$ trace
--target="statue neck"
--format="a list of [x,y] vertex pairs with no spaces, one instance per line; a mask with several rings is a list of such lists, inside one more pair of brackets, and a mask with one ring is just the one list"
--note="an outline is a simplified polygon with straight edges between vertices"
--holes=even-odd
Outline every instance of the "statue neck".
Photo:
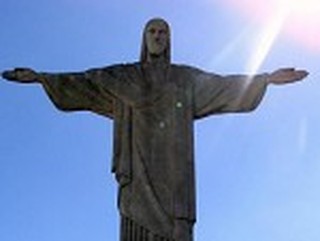
[[148,64],[157,65],[161,65],[168,64],[166,58],[165,60],[165,56],[163,54],[161,55],[155,55],[149,54],[147,57],[147,62]]

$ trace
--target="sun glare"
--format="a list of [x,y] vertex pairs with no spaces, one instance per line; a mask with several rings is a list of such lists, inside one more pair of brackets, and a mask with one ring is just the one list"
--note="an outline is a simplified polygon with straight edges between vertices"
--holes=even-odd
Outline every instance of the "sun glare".
[[253,49],[251,58],[249,60],[247,68],[248,73],[253,76],[257,73],[264,61],[271,49],[277,38],[283,29],[286,21],[291,11],[286,7],[285,0],[280,4],[273,8],[272,16],[271,14],[265,22],[263,27],[259,35],[257,36],[255,46]]
[[302,44],[309,50],[314,51],[320,53],[320,30],[320,1],[318,0],[282,0],[289,3],[286,5],[290,5],[290,13],[287,19],[284,31],[287,34],[296,41]]
[[280,0],[280,2],[282,1],[291,11],[293,15],[305,15],[305,17],[309,17],[311,13],[312,14],[319,14],[319,8],[320,10],[319,4],[319,0]]
[[257,36],[256,46],[252,51],[253,55],[248,66],[248,70],[251,74],[255,74],[258,70],[271,49],[277,38],[280,34],[289,40],[295,42],[299,45],[307,50],[320,53],[320,0],[271,0],[267,1],[263,0],[225,0],[220,2],[226,5],[256,22],[260,23],[261,27],[261,32]]
[[276,39],[280,33],[282,29],[288,13],[285,9],[279,8],[277,13],[275,13],[273,17],[266,25],[261,32],[257,37],[255,45],[252,56],[249,60],[247,68],[249,75],[255,75],[258,71],[267,56],[273,45]]
[[257,46],[253,51],[253,55],[248,67],[250,73],[255,74],[258,70],[272,47],[278,35],[282,34],[284,36],[298,43],[308,49],[312,51],[320,52],[320,33],[319,29],[320,23],[320,4],[319,0],[272,0],[268,1],[260,0],[227,0],[234,6],[241,10],[249,16],[259,20],[263,26],[256,45]]

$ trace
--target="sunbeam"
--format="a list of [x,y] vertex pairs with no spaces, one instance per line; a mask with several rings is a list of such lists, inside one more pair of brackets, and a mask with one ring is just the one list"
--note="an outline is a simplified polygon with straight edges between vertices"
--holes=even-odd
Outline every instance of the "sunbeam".
[[247,68],[250,75],[255,75],[263,63],[265,59],[270,51],[277,37],[280,33],[283,27],[285,21],[288,15],[288,10],[287,12],[285,8],[279,8],[275,15],[274,16],[270,18],[270,22],[266,24],[266,26],[261,32],[257,38],[256,44],[256,48],[253,48],[251,57],[248,63],[248,67]]
[[258,34],[255,42],[255,46],[252,50],[252,54],[247,67],[249,73],[254,74],[258,71],[271,49],[277,38],[280,34],[289,40],[299,44],[300,46],[309,51],[314,52],[320,52],[320,31],[318,30],[320,25],[320,5],[318,0],[272,0],[268,1],[260,0],[226,0],[221,3],[235,10],[241,14],[243,14],[261,26],[262,31]]

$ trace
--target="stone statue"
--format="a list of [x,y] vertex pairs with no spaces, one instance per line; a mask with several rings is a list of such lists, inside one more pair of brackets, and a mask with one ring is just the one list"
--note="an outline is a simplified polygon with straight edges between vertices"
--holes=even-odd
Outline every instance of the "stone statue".
[[168,23],[158,18],[149,20],[144,30],[140,62],[129,64],[122,64],[92,69],[78,73],[39,73],[27,68],[19,68],[1,73],[4,79],[24,83],[41,83],[49,97],[58,109],[65,111],[75,111],[88,110],[114,120],[114,135],[113,172],[119,185],[119,201],[118,206],[121,219],[121,241],[193,241],[193,226],[196,220],[193,142],[193,121],[210,115],[234,112],[246,112],[254,110],[261,101],[268,84],[283,84],[301,80],[308,75],[307,71],[291,69],[281,69],[269,74],[261,74],[253,76],[237,75],[223,76],[206,72],[189,66],[172,64],[170,60],[170,31]]

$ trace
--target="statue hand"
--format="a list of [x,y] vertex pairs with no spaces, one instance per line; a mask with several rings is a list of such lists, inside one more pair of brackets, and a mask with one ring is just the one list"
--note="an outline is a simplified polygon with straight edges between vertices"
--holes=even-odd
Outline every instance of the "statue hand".
[[296,70],[293,68],[285,68],[277,70],[270,74],[269,79],[269,83],[280,85],[282,84],[291,83],[302,80],[304,78],[309,74],[307,71],[303,70]]
[[16,68],[13,70],[5,71],[2,73],[2,77],[5,79],[12,81],[14,81],[24,83],[31,83],[38,82],[38,78],[39,76],[34,70],[27,68]]

